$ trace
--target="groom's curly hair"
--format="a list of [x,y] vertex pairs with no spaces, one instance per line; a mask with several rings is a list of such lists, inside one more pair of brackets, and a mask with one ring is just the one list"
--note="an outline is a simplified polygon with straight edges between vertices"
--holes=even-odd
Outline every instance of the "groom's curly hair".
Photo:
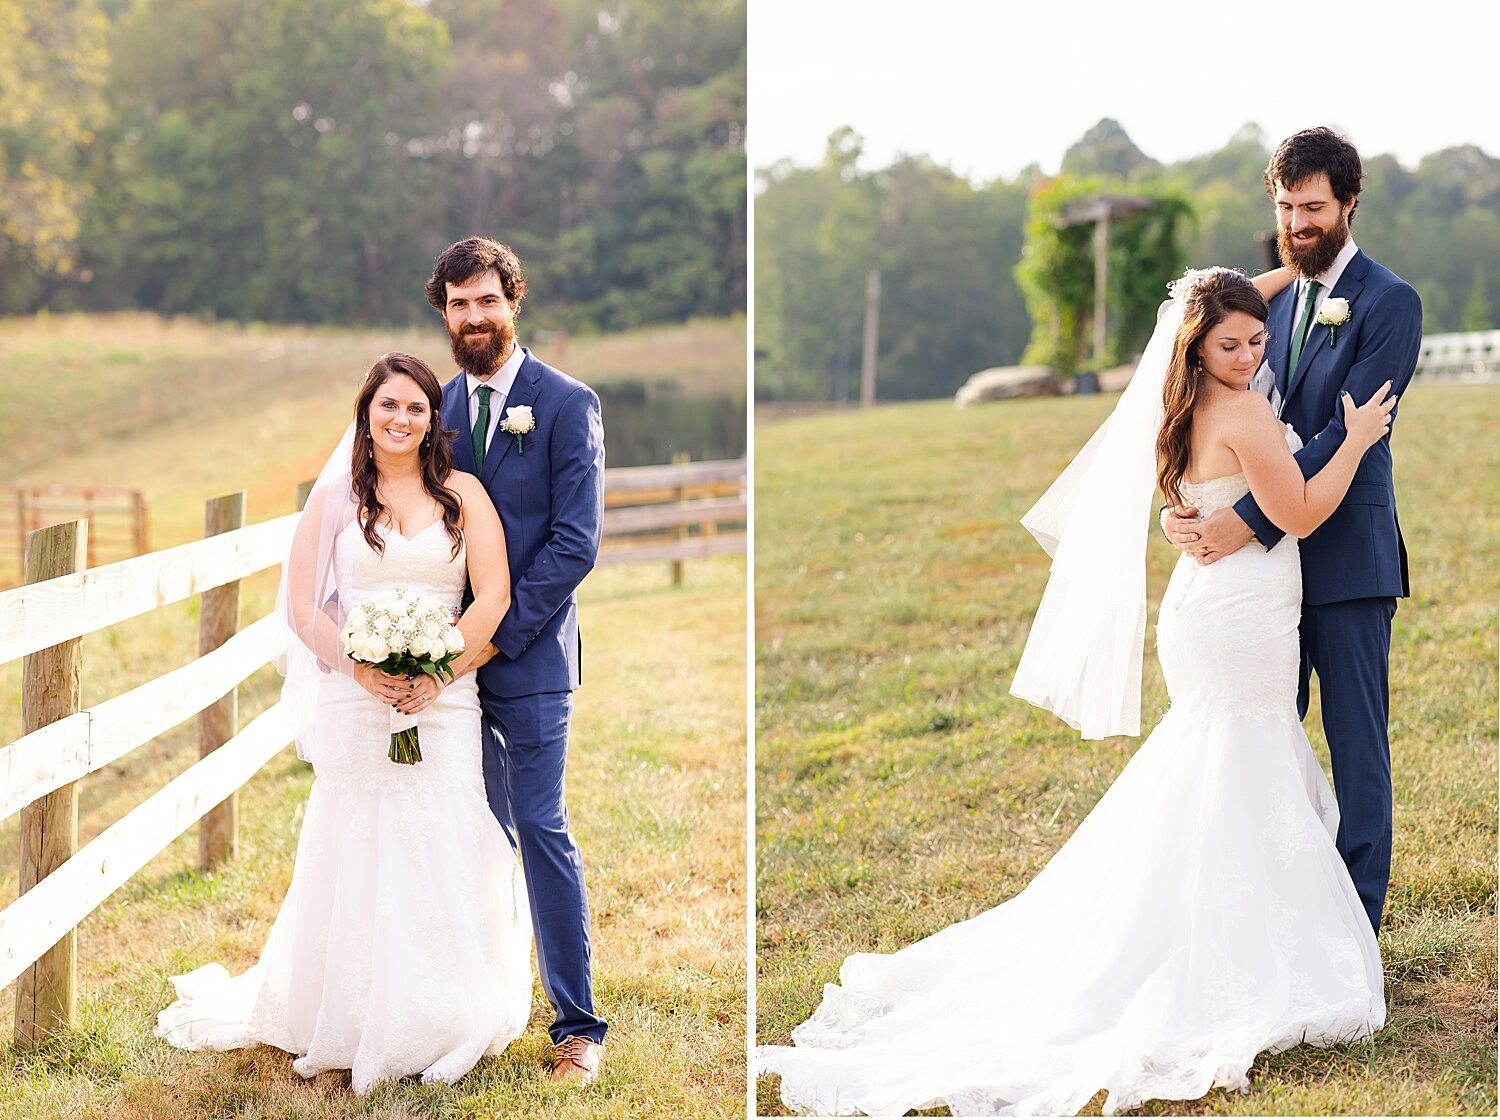
[[[1343,205],[1355,199],[1355,210],[1363,176],[1362,162],[1356,149],[1346,138],[1329,128],[1321,126],[1300,131],[1282,141],[1275,150],[1263,174],[1266,193],[1274,199],[1278,183],[1289,189],[1295,189],[1320,173],[1327,173],[1334,197]],[[1352,209],[1348,219],[1352,223],[1354,213]]]
[[520,259],[508,245],[487,238],[469,237],[452,244],[439,256],[430,279],[426,282],[425,290],[428,301],[440,314],[444,313],[447,298],[446,285],[450,283],[461,285],[477,279],[487,272],[494,271],[499,276],[505,298],[518,308],[526,292],[527,286]]

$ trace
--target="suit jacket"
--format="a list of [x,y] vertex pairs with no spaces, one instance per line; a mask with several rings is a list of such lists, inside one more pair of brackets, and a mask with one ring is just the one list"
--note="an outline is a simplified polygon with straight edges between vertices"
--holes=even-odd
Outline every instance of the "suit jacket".
[[[523,347],[525,356],[504,405],[505,412],[522,405],[532,407],[536,428],[519,439],[497,427],[481,472],[477,471],[471,444],[465,377],[456,377],[443,386],[442,426],[455,433],[451,441],[456,469],[479,475],[499,514],[507,546],[512,603],[491,640],[501,653],[477,671],[481,692],[507,697],[577,689],[581,682],[581,646],[575,589],[596,563],[602,534],[605,451],[599,398],[589,387],[540,361]],[[485,557],[470,557],[469,563],[485,563]]]
[[[1328,297],[1348,300],[1351,320],[1337,328],[1336,338],[1329,327],[1313,322],[1299,359],[1298,376],[1288,392],[1288,358],[1297,305],[1296,284],[1285,289],[1270,302],[1268,359],[1275,373],[1277,388],[1283,398],[1282,419],[1291,424],[1305,444],[1296,457],[1305,479],[1327,464],[1346,436],[1340,393],[1347,391],[1357,405],[1365,403],[1386,379],[1393,382],[1393,393],[1404,393],[1414,372],[1422,335],[1422,306],[1415,289],[1360,251],[1353,257]],[[1366,452],[1345,497],[1331,516],[1300,544],[1304,603],[1318,605],[1369,597],[1403,597],[1409,594],[1407,557],[1397,518],[1389,434]],[[1267,519],[1249,494],[1233,508],[1268,549],[1285,535]]]

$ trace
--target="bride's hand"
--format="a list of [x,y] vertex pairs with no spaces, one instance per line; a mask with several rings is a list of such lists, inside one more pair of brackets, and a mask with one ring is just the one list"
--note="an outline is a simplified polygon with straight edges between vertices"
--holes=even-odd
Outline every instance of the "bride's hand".
[[1353,399],[1348,392],[1342,393],[1345,425],[1348,438],[1365,450],[1379,442],[1390,429],[1390,415],[1397,402],[1395,394],[1388,395],[1392,385],[1392,381],[1386,381],[1367,402],[1356,407]]
[[354,676],[357,683],[374,697],[384,703],[394,705],[411,694],[408,688],[409,682],[404,678],[394,677],[368,664],[360,663],[354,668]]
[[418,714],[430,706],[435,701],[443,686],[431,675],[422,673],[410,682],[402,682],[410,685],[408,690],[400,701],[393,706],[405,714]]
[[1175,547],[1184,552],[1190,552],[1199,540],[1202,524],[1197,507],[1177,506],[1168,506],[1163,509],[1160,520],[1163,533]]

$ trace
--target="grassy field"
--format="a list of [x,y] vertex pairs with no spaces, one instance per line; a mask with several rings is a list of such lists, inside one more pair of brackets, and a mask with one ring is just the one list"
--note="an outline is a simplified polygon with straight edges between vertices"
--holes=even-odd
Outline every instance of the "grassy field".
[[[947,402],[787,420],[757,428],[756,642],[757,1041],[787,1043],[850,952],[890,952],[1017,894],[1062,844],[1121,769],[1138,740],[1081,741],[1059,720],[1008,696],[1008,686],[1046,579],[1047,557],[1017,522],[1113,406],[1113,397],[1021,401],[957,411]],[[1500,387],[1419,385],[1406,394],[1393,450],[1415,595],[1396,614],[1392,656],[1392,746],[1395,787],[1395,862],[1381,945],[1388,987],[1390,1024],[1371,1043],[1329,1051],[1300,1047],[1256,1063],[1248,1096],[1216,1092],[1197,1102],[1148,1105],[1146,1113],[1261,1115],[1495,1114],[1496,1107],[1496,555],[1500,555]],[[1148,582],[1153,617],[1176,553],[1153,533]],[[1166,693],[1148,640],[1142,726],[1164,711]],[[757,1086],[762,1113],[783,1113],[773,1076]],[[1306,725],[1326,768],[1326,749],[1316,705]]]
[[[286,890],[311,772],[289,748],[240,791],[240,857],[212,875],[197,872],[195,831],[176,841],[81,925],[79,934],[80,1012],[78,1027],[33,1052],[0,1051],[0,1117],[174,1120],[225,1117],[336,1120],[358,1117],[727,1117],[743,1115],[745,1067],[745,562],[738,557],[688,563],[683,587],[671,587],[667,565],[596,571],[580,589],[582,624],[593,652],[576,708],[569,773],[569,807],[586,863],[594,922],[596,999],[611,1025],[604,1077],[586,1091],[555,1091],[545,1082],[550,1012],[537,986],[531,1024],[518,1042],[450,1089],[400,1082],[357,1100],[340,1073],[303,1083],[283,1053],[266,1047],[217,1055],[178,1052],[151,1036],[155,1013],[173,998],[165,977],[216,959],[235,972],[253,963]],[[199,535],[203,497],[248,487],[252,522],[291,510],[294,482],[319,464],[345,421],[348,400],[371,355],[415,339],[279,331],[335,386],[300,392],[295,374],[254,380],[257,331],[134,319],[82,322],[50,339],[48,323],[0,326],[1,359],[42,375],[45,352],[72,364],[53,370],[51,394],[21,386],[52,426],[89,393],[80,372],[105,344],[138,347],[137,381],[160,369],[189,354],[222,356],[223,416],[205,424],[201,410],[222,400],[211,388],[178,414],[170,407],[80,436],[65,424],[54,456],[27,430],[3,454],[7,477],[16,464],[57,477],[152,484],[158,547]],[[83,703],[111,697],[196,656],[197,603],[172,605],[84,639]],[[81,783],[80,834],[86,842],[197,758],[192,721]],[[742,336],[728,323],[662,333],[660,349],[645,335],[572,343],[570,368],[630,372],[665,349],[698,347],[705,371],[743,361]],[[0,743],[19,734],[19,665],[0,666]],[[274,701],[280,681],[268,667],[241,688],[241,724]],[[0,905],[16,897],[16,819],[0,822],[0,851],[12,853],[0,878]],[[275,572],[245,582],[242,622],[270,610]],[[127,402],[140,387],[123,377],[102,393]],[[13,987],[0,992],[0,1007],[13,1008]],[[79,406],[108,420],[103,405]]]

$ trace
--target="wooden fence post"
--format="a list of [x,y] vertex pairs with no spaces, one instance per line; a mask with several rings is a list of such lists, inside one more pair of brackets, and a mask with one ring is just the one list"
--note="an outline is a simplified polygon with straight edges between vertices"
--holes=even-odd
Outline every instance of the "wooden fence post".
[[[203,592],[200,616],[200,656],[216,650],[237,631],[241,582],[237,580]],[[199,865],[207,870],[234,857],[237,844],[237,792],[204,815],[199,827]],[[237,730],[237,687],[201,711],[198,717],[200,759],[206,757],[234,736]],[[240,528],[244,525],[246,494],[242,491],[210,500],[205,507],[205,538]]]
[[147,512],[145,493],[141,490],[137,489],[132,491],[132,514],[135,555],[145,555],[148,551]]
[[[681,559],[672,561],[672,586],[681,586],[684,573],[684,563]],[[678,465],[687,463],[690,459],[690,453],[679,451],[671,454],[671,464]],[[684,484],[680,478],[675,489],[678,504],[685,503],[687,491]],[[688,534],[688,527],[681,524],[675,527],[674,536],[679,541],[685,539]]]
[[27,549],[27,512],[26,491],[23,485],[18,484],[15,491],[16,505],[16,538],[17,550],[16,555],[20,578],[25,583],[25,560]]
[[[71,930],[17,978],[16,1046],[28,1047],[73,1024],[76,1010],[76,929]],[[22,809],[20,816],[20,894],[25,893],[76,853],[78,836],[78,785],[71,781]],[[79,711],[82,638],[75,638],[28,655],[23,660],[22,697],[23,735]],[[25,582],[35,583],[83,570],[87,553],[87,521],[77,521],[41,528],[26,537]]]
[[297,487],[296,498],[296,508],[299,513],[304,509],[315,484],[316,479],[311,479],[300,482]]

